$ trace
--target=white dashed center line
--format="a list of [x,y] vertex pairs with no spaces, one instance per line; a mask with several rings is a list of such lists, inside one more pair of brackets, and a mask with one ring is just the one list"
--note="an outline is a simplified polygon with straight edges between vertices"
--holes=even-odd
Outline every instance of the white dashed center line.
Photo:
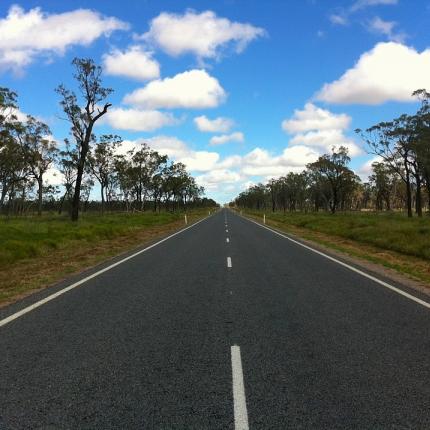
[[229,243],[229,238],[226,238],[226,243]]
[[231,257],[227,257],[227,267],[230,268],[232,267],[232,264]]
[[249,430],[248,418],[244,382],[241,358],[240,347],[234,344],[231,348],[232,376],[234,409],[235,430]]

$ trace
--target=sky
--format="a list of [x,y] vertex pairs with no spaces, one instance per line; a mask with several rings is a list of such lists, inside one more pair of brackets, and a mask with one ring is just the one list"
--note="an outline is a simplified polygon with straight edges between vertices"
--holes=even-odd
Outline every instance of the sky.
[[[206,195],[221,203],[228,202],[250,185],[292,172],[300,172],[320,155],[342,145],[348,148],[353,170],[365,181],[374,158],[354,131],[416,111],[419,105],[410,95],[417,88],[430,88],[430,0],[124,0],[120,1],[58,0],[28,0],[17,2],[2,0],[0,4],[0,86],[11,88],[19,94],[20,113],[33,115],[49,124],[53,136],[60,144],[69,134],[69,125],[63,118],[55,88],[60,84],[76,90],[71,63],[74,57],[91,58],[103,67],[103,83],[115,91],[110,97],[113,106],[96,128],[96,134],[115,133],[123,138],[121,152],[145,143],[174,160],[184,163],[200,185],[205,187]],[[61,180],[53,169],[47,177],[51,184]]]

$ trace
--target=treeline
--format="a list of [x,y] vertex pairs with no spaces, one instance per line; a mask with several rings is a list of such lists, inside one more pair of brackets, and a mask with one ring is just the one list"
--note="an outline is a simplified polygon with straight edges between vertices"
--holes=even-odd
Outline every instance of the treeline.
[[[94,125],[109,109],[111,105],[105,101],[113,89],[103,87],[101,80],[101,68],[90,59],[75,59],[73,62],[78,89],[77,93],[61,85],[56,90],[60,97],[60,103],[66,119],[70,125],[70,139],[65,139],[61,149],[52,138],[49,126],[29,114],[24,120],[18,117],[17,94],[7,88],[0,88],[0,214],[21,214],[35,208],[40,215],[44,209],[55,209],[60,213],[65,210],[69,211],[72,219],[77,220],[81,210],[96,206],[102,211],[118,209],[123,210],[171,210],[199,206],[215,206],[216,202],[202,197],[204,190],[187,171],[184,164],[171,162],[168,157],[153,150],[144,144],[123,154],[119,153],[118,149],[122,142],[121,137],[114,135],[96,136],[93,131]],[[46,177],[54,167],[60,174],[62,186],[46,186]],[[89,202],[91,192],[97,182],[100,189],[100,202]]]
[[289,172],[286,176],[271,180],[266,184],[258,184],[241,193],[231,204],[242,208],[293,211],[315,211],[324,210],[334,213],[338,210],[406,210],[410,218],[414,212],[421,217],[425,209],[430,210],[430,93],[423,89],[413,93],[420,101],[420,107],[415,115],[403,115],[389,122],[383,122],[364,130],[356,130],[366,143],[368,152],[378,156],[381,161],[372,164],[372,173],[364,184],[360,179],[349,167],[350,160],[347,149],[343,147],[321,156],[313,163],[308,164],[302,173]]

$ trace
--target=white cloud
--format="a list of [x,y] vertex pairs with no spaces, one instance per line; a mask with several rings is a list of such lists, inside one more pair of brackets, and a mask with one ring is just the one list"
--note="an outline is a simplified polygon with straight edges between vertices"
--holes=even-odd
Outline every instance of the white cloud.
[[416,100],[411,97],[412,92],[418,88],[430,88],[430,49],[419,52],[413,48],[394,42],[378,43],[372,50],[363,54],[353,68],[346,71],[338,80],[324,85],[317,95],[317,99],[330,103],[349,104],[367,104],[376,105],[389,101],[410,102]]
[[355,12],[356,11],[366,8],[370,6],[387,5],[396,5],[398,2],[398,0],[357,0],[351,7],[351,11]]
[[329,17],[330,21],[334,24],[337,25],[346,26],[348,23],[348,19],[345,15],[341,14],[331,14]]
[[304,110],[295,110],[293,117],[282,122],[282,126],[283,130],[289,133],[295,133],[317,130],[345,129],[349,127],[351,121],[351,117],[345,114],[335,114],[327,110],[318,107],[312,103],[306,103]]
[[194,122],[196,126],[200,131],[205,132],[210,132],[214,133],[218,132],[225,133],[229,131],[234,125],[234,121],[228,118],[220,117],[216,118],[212,120],[203,115],[204,116],[195,117]]
[[372,173],[372,164],[376,162],[382,162],[383,160],[380,156],[375,156],[367,161],[359,167],[356,173],[363,180],[361,181],[367,182],[369,177]]
[[160,48],[171,56],[178,56],[188,53],[192,53],[201,59],[219,57],[221,51],[230,46],[238,53],[242,52],[251,41],[265,34],[264,29],[249,24],[245,24],[218,17],[214,12],[210,11],[199,13],[189,9],[183,14],[179,14],[163,12],[151,21],[149,31],[140,37],[151,44]]
[[161,135],[146,139],[138,139],[133,141],[127,140],[122,143],[119,152],[124,154],[129,150],[139,147],[143,143],[148,144],[150,148],[156,150],[162,155],[166,155],[174,161],[184,163],[189,171],[194,171],[205,172],[214,169],[220,158],[219,154],[216,152],[202,151],[196,151],[192,149],[183,141],[173,136],[165,136]]
[[290,145],[302,145],[314,147],[322,149],[326,152],[330,152],[333,148],[337,150],[342,146],[347,148],[350,156],[355,156],[363,153],[356,143],[349,139],[344,135],[343,130],[337,129],[333,129],[331,130],[326,130],[312,131],[295,135],[290,141]]
[[313,149],[305,146],[295,145],[297,146],[290,146],[284,149],[281,155],[273,156],[266,150],[258,147],[253,150],[244,156],[243,159],[242,174],[249,176],[266,176],[275,177],[284,175],[291,171],[298,172],[302,171],[308,163],[315,161],[318,157],[319,153]]
[[243,178],[239,173],[224,169],[218,169],[210,172],[196,177],[196,180],[198,184],[205,187],[205,189],[212,190],[218,190],[220,185],[225,188],[226,184],[235,184]]
[[124,51],[117,49],[112,50],[109,54],[104,54],[103,59],[104,71],[108,74],[112,75],[123,76],[138,80],[148,80],[158,78],[160,74],[160,67],[158,62],[152,58],[152,54],[143,50],[143,48],[139,46],[133,46]]
[[42,54],[50,56],[54,54],[61,55],[72,45],[80,45],[87,46],[102,35],[108,36],[113,30],[124,30],[128,28],[127,24],[113,17],[105,17],[97,12],[86,9],[79,9],[69,12],[57,14],[46,14],[38,7],[25,12],[20,6],[14,5],[9,10],[6,18],[0,19],[0,69],[10,69],[18,73],[38,56]]
[[210,144],[213,145],[221,145],[230,142],[244,142],[244,134],[241,132],[235,132],[230,134],[226,135],[215,136],[210,139]]
[[354,141],[345,136],[344,132],[349,128],[351,121],[351,117],[345,114],[336,114],[324,109],[318,107],[312,103],[306,103],[304,110],[295,110],[293,117],[282,122],[282,128],[293,136],[289,143],[290,144],[289,151],[297,146],[306,147],[310,147],[317,151],[330,152],[333,148],[338,150],[341,145],[348,149],[351,156],[359,155],[362,151]]
[[393,21],[384,21],[379,17],[375,17],[368,23],[367,27],[368,31],[386,36],[389,40],[401,43],[406,39],[407,35],[401,32],[398,33],[394,31],[395,27],[396,27],[397,23]]
[[145,87],[136,90],[125,96],[124,101],[126,103],[150,109],[159,108],[210,108],[215,107],[224,102],[227,96],[217,79],[211,76],[204,70],[199,70],[196,69],[180,73],[171,78],[160,79],[149,82]]
[[172,115],[174,114],[152,110],[126,109],[120,108],[111,108],[103,118],[101,123],[108,123],[113,128],[121,130],[140,131],[153,131],[162,127],[175,125],[179,123],[179,120]]
[[56,186],[61,185],[64,181],[64,175],[55,167],[50,167],[45,173],[43,179],[44,185],[47,186]]
[[220,157],[218,153],[214,152],[204,151],[192,151],[188,156],[180,158],[177,161],[182,163],[186,165],[188,170],[195,171],[199,171],[203,172],[210,171],[214,168]]

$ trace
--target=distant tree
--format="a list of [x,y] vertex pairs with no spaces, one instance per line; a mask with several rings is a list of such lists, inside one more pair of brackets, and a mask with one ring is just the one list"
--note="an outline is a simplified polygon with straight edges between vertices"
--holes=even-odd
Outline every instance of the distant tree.
[[348,166],[350,159],[348,155],[348,150],[344,147],[340,147],[337,151],[333,149],[331,154],[325,154],[319,157],[318,160],[307,165],[308,170],[313,173],[315,179],[321,187],[326,186],[329,191],[328,202],[331,213],[335,213],[341,201],[342,192],[345,192],[347,187],[349,187],[355,176]]
[[72,148],[68,139],[65,139],[65,148],[59,152],[59,169],[61,174],[62,180],[62,184],[64,187],[65,191],[60,201],[58,212],[61,215],[65,200],[71,201],[73,195],[73,191],[75,180],[76,180],[77,164],[78,155],[76,149]]
[[42,212],[43,196],[44,185],[43,182],[44,176],[47,171],[54,162],[58,153],[56,142],[49,139],[50,131],[48,126],[42,122],[29,115],[28,114],[26,122],[17,127],[16,135],[21,147],[23,160],[27,167],[30,174],[36,182],[38,188],[37,193],[38,199],[38,215],[40,216]]
[[[74,77],[78,84],[80,98],[82,101],[82,106],[79,102],[78,96],[72,91],[61,85],[55,90],[61,97],[60,104],[65,114],[67,119],[71,124],[71,133],[75,141],[78,154],[77,167],[77,171],[72,205],[71,218],[74,222],[78,220],[79,214],[81,185],[86,166],[87,156],[90,149],[90,142],[94,140],[93,133],[93,129],[94,125],[101,117],[107,113],[111,103],[104,102],[108,96],[112,93],[113,89],[102,87],[101,75],[102,71],[101,67],[96,65],[92,59],[85,59],[75,58],[72,63],[76,70]],[[98,107],[103,101],[104,103],[102,108]]]
[[108,191],[113,184],[116,171],[116,156],[115,151],[122,141],[121,137],[114,135],[103,135],[95,145],[88,158],[90,170],[100,184],[101,200],[101,212],[104,213],[105,205],[105,201],[110,199]]

